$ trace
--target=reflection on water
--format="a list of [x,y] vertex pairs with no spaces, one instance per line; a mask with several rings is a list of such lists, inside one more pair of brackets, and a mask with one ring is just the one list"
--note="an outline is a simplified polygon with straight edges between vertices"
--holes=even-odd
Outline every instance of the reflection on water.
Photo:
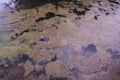
[[4,7],[4,4],[0,3],[0,11],[2,11]]
[[56,4],[56,1],[59,2],[56,0],[10,0],[9,6],[11,6],[18,10],[23,9],[28,9],[35,8],[39,6],[41,6],[47,3]]
[[[55,5],[56,10],[57,8],[60,4],[57,4],[63,0],[2,0],[0,1],[0,11],[2,11],[4,9],[4,7],[9,7],[10,9],[21,10],[21,9],[31,9],[31,8],[35,8],[49,3]],[[68,1],[66,0],[64,0],[68,2],[69,0]],[[70,1],[71,1],[71,0]]]
[[13,8],[17,10],[23,9],[27,9],[34,8],[38,6],[43,5],[47,2],[46,1],[40,0],[0,0],[0,12],[4,10],[5,7],[7,7],[11,9],[13,9]]
[[42,6],[45,2],[46,1],[38,0],[0,0],[0,10],[1,12],[4,8],[5,7],[9,7],[19,9],[27,9],[34,8],[42,4]]
[[9,33],[11,33],[7,30],[6,29],[2,24],[2,21],[5,21],[3,20],[7,18],[7,15],[2,12],[4,11],[7,3],[8,5],[10,0],[0,0],[0,47],[4,47],[2,46],[7,43],[9,40],[10,36]]
[[3,11],[7,3],[8,5],[10,0],[0,0],[0,11]]
[[6,16],[0,16],[0,19],[4,19],[8,17]]
[[0,11],[3,11],[5,6],[5,4],[4,3],[0,3]]

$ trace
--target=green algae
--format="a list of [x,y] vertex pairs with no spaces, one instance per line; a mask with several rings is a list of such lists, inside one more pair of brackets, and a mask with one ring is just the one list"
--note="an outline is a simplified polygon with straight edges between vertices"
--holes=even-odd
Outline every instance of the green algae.
[[1,48],[0,49],[0,59],[3,59],[7,57],[16,57],[21,54],[29,54],[30,52],[30,50],[29,45],[25,44],[22,44],[18,46],[11,45],[13,46],[5,46]]

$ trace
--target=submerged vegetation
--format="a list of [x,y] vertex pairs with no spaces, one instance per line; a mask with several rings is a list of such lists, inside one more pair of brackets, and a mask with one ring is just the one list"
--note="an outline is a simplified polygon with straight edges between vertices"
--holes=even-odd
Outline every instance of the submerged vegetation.
[[[101,31],[105,31],[104,26],[100,25],[96,27],[91,27],[93,24],[93,26],[98,24],[97,23],[102,16],[102,15],[107,16],[111,15],[116,9],[120,3],[115,0],[105,0],[107,1],[101,0],[10,0],[11,2],[7,5],[13,13],[10,14],[10,18],[13,18],[10,23],[5,24],[5,25],[9,25],[11,27],[9,33],[0,32],[0,80],[11,80],[15,79],[20,80],[68,80],[72,77],[76,79],[70,79],[73,80],[84,80],[81,78],[79,78],[79,75],[84,74],[95,74],[104,70],[103,68],[109,67],[106,61],[106,55],[105,58],[101,51],[100,53],[99,47],[102,46],[98,44],[97,46],[96,35],[100,34],[99,38],[102,40],[100,40],[100,44],[104,41],[104,35],[102,35]],[[120,54],[119,56],[120,51],[112,49],[113,48],[109,48],[105,51],[110,54],[112,60],[119,60],[120,56]],[[114,37],[111,35],[108,28],[105,27],[105,28],[109,32],[105,32],[105,35],[110,37],[106,38],[105,39],[110,39]],[[89,23],[79,22],[79,20],[83,21],[85,21],[81,19],[84,19],[88,21],[90,15],[90,26]],[[5,69],[9,71],[8,75],[7,73],[2,70]],[[0,16],[1,20],[6,17],[5,16],[1,17]],[[106,3],[108,7],[104,6],[104,2]],[[113,30],[113,34],[114,32],[113,27],[109,30]],[[92,18],[95,23],[91,22]],[[14,4],[14,7],[10,5]],[[116,31],[118,28],[115,27]],[[118,33],[116,32],[115,32],[116,35]],[[95,8],[95,10],[92,9]],[[98,31],[98,33],[95,32]],[[90,3],[88,2],[91,1]],[[91,2],[93,1],[94,3]],[[14,15],[16,16],[11,16]],[[103,46],[104,48],[104,43]]]
[[15,57],[21,54],[28,54],[30,50],[29,46],[25,44],[21,44],[20,46],[7,46],[0,48],[0,58],[3,59],[7,57]]

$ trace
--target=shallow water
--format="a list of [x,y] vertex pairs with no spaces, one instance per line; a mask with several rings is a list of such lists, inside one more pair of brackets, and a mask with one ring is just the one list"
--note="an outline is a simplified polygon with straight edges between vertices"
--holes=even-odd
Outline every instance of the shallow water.
[[6,5],[4,4],[8,4],[10,0],[0,0],[0,12],[3,11]]
[[[89,3],[87,1],[82,4],[83,2],[76,4],[71,1],[70,3],[64,2],[59,3],[59,5],[56,9],[56,4],[51,0],[47,2],[40,0],[21,0],[17,2],[8,3],[9,0],[5,0],[0,2],[0,57],[5,56],[4,61],[2,62],[4,66],[17,65],[23,66],[25,69],[25,76],[28,76],[28,78],[35,79],[39,78],[44,80],[49,79],[47,80],[52,80],[56,79],[61,80],[61,79],[68,80],[95,80],[94,78],[98,78],[97,80],[111,80],[109,79],[104,79],[102,72],[107,68],[105,76],[109,76],[114,75],[118,77],[117,75],[109,73],[110,69],[112,71],[112,65],[111,61],[118,61],[119,64],[120,53],[118,50],[116,53],[116,47],[119,51],[120,41],[119,37],[120,33],[119,12],[120,8],[114,8],[119,6],[119,4],[115,2],[110,3],[109,0],[104,1],[104,0],[100,2],[96,0],[88,0],[91,2]],[[4,4],[5,3],[9,4],[6,8]],[[97,77],[99,75],[103,76],[101,78]],[[91,76],[88,78],[83,75]],[[115,77],[114,80],[120,80]],[[43,73],[43,77],[39,76]],[[36,2],[32,5],[33,1]],[[93,3],[92,1],[97,1]],[[101,11],[101,7],[102,9],[104,11]],[[112,48],[109,46],[113,46]],[[112,7],[110,5],[111,3]],[[9,63],[11,64],[6,64]]]

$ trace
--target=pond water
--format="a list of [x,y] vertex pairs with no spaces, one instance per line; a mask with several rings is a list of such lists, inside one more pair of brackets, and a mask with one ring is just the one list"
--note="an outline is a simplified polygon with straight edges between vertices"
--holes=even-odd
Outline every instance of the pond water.
[[8,4],[10,0],[0,0],[0,12],[3,11],[6,5],[7,4]]
[[[39,76],[41,80],[45,80],[38,74],[43,74],[44,77],[51,75],[53,78],[47,79],[50,80],[69,80],[69,78],[72,80],[111,80],[109,79],[96,79],[96,77],[93,79],[86,79],[88,78],[83,79],[84,75],[94,75],[98,74],[102,72],[106,66],[112,66],[108,64],[110,63],[111,59],[120,61],[120,52],[115,50],[116,48],[120,49],[120,37],[119,39],[120,31],[120,19],[119,15],[120,7],[119,10],[114,7],[120,6],[116,0],[79,0],[80,2],[76,4],[72,2],[77,0],[0,0],[0,58],[3,59],[4,66],[8,65],[9,66],[14,65],[13,62],[17,65],[23,63],[26,73],[32,75],[28,79],[34,76]],[[54,1],[61,1],[59,4]],[[72,1],[69,3],[64,1]],[[110,46],[114,46],[113,48],[109,47]],[[106,75],[111,77],[111,72],[110,75]],[[90,1],[89,5],[87,1],[88,1]],[[3,58],[9,58],[4,60]],[[116,80],[120,80],[120,79],[113,79]],[[11,63],[12,64],[8,64],[8,62]],[[113,71],[118,71],[117,69]],[[87,2],[82,2],[82,1],[86,1]],[[10,77],[14,77],[14,75]],[[103,78],[105,77],[100,77]],[[4,79],[7,80],[9,79]],[[33,80],[35,79],[30,79]],[[1,80],[1,76],[0,79]]]

